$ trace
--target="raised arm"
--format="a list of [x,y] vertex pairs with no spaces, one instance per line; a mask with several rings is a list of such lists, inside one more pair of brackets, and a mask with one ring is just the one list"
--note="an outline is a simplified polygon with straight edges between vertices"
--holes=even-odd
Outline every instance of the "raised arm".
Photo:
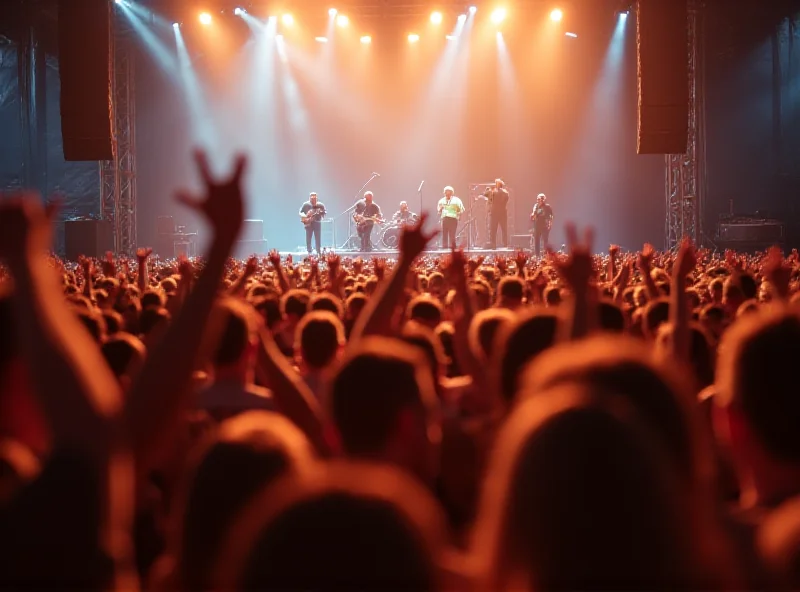
[[246,160],[242,157],[238,158],[231,176],[221,181],[212,177],[205,155],[197,152],[196,159],[205,187],[205,195],[200,199],[185,193],[178,193],[177,199],[205,216],[213,227],[214,236],[203,271],[180,311],[152,354],[148,358],[126,401],[125,415],[133,441],[140,474],[152,467],[162,452],[169,447],[174,430],[188,404],[191,379],[208,320],[222,277],[226,263],[243,221],[243,202],[241,182]]

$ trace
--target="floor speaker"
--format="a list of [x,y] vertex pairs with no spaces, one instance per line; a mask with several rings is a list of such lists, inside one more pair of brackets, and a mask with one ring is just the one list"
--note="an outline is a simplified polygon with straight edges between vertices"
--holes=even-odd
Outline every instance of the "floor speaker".
[[114,251],[113,228],[111,222],[94,220],[65,221],[65,250],[67,260],[76,261],[80,255],[102,259],[107,251]]
[[109,0],[58,0],[58,34],[61,122],[64,158],[68,161],[90,161],[113,160],[112,133],[111,59],[110,44],[112,4]]
[[642,154],[685,154],[687,150],[689,120],[688,34],[688,11],[686,2],[675,0],[637,0],[637,48],[638,114],[637,153]]

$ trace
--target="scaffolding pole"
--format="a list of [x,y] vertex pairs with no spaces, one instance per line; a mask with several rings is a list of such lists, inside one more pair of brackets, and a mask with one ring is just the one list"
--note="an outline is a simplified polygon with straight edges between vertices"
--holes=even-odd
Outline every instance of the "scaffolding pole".
[[132,254],[136,250],[137,230],[135,115],[135,69],[133,52],[129,40],[121,37],[116,29],[116,19],[113,20],[109,39],[110,63],[112,131],[113,160],[100,162],[101,207],[101,218],[112,224],[114,237],[114,248],[117,253]]
[[703,55],[701,35],[703,22],[703,0],[687,0],[688,8],[687,30],[688,36],[687,57],[688,63],[689,111],[687,152],[679,155],[673,154],[665,156],[666,233],[666,250],[676,249],[683,238],[688,238],[698,245],[703,244],[702,217],[705,194],[704,180],[705,166]]

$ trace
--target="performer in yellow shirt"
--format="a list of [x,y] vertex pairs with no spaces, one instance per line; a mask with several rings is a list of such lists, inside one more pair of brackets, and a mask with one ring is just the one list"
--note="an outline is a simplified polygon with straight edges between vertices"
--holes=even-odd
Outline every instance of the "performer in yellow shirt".
[[442,241],[441,245],[443,249],[455,248],[456,244],[456,233],[458,221],[461,215],[465,210],[462,202],[458,197],[454,196],[454,189],[450,186],[444,187],[444,196],[438,201],[438,212],[442,225]]

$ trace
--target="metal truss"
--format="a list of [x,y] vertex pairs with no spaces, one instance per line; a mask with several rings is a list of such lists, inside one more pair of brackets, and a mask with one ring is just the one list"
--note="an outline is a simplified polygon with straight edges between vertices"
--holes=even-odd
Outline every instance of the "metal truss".
[[667,251],[676,248],[684,237],[699,245],[704,242],[704,235],[702,231],[702,217],[705,195],[705,159],[703,57],[701,34],[703,21],[703,0],[688,0],[688,19],[687,23],[688,41],[687,53],[688,63],[689,105],[688,140],[686,154],[665,156],[665,180],[666,214],[665,233]]
[[110,29],[109,48],[111,55],[111,94],[112,136],[114,160],[100,162],[101,206],[102,219],[112,223],[114,231],[114,248],[117,253],[133,254],[137,246],[136,153],[135,130],[135,70],[134,55],[129,40],[121,38],[117,33],[115,22]]

